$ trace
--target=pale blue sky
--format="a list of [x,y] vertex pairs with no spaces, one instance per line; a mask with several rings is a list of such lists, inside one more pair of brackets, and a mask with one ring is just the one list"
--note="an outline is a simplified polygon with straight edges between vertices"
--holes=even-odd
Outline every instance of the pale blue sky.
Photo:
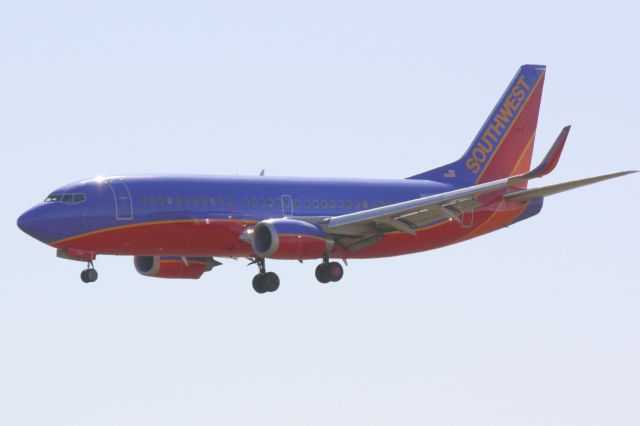
[[540,63],[548,65],[534,158],[539,160],[564,124],[574,125],[557,171],[536,185],[640,167],[638,132],[639,9],[631,2],[439,2],[162,2],[4,2],[0,10],[0,176],[8,189],[0,216],[4,270],[0,286],[0,425],[427,425],[636,425],[640,423],[640,289],[638,285],[639,177],[635,175],[549,198],[540,216],[502,231],[453,247],[399,258],[351,262],[340,285],[321,287],[313,276],[315,262],[268,262],[283,281],[274,295],[256,296],[249,283],[256,269],[231,259],[199,281],[163,281],[138,276],[130,258],[99,257],[100,281],[87,287],[78,280],[82,264],[56,259],[54,251],[21,233],[14,224],[17,216],[61,184],[101,174],[164,172],[176,173],[257,174],[264,167],[269,175],[404,177],[453,160],[462,153],[521,63]]

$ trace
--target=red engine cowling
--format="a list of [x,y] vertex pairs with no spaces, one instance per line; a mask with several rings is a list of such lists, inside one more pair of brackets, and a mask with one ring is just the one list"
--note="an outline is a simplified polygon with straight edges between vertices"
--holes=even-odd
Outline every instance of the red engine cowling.
[[210,257],[189,257],[185,258],[169,256],[134,256],[134,264],[137,272],[145,276],[161,278],[172,278],[197,279],[201,277],[204,272],[208,272],[215,266],[220,264]]
[[259,257],[264,258],[287,259],[318,259],[333,248],[334,243],[319,226],[307,222],[291,219],[270,219],[258,223],[254,226],[252,244],[253,251]]

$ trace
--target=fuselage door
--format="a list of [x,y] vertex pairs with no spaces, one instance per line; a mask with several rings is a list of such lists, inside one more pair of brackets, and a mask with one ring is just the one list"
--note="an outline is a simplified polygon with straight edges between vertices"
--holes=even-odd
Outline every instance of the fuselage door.
[[470,209],[472,210],[464,212],[460,215],[461,224],[462,228],[470,228],[473,226],[474,216],[474,209]]
[[113,193],[115,201],[116,211],[116,220],[133,220],[133,207],[130,192],[125,182],[121,180],[114,180],[109,182],[109,185]]
[[282,206],[282,211],[283,217],[288,217],[293,216],[293,203],[292,199],[290,195],[283,195],[281,196]]

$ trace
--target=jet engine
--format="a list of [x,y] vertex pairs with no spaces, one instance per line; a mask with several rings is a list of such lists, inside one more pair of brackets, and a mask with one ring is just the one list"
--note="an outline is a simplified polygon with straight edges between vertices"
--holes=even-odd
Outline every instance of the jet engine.
[[319,226],[299,220],[282,218],[284,219],[271,219],[260,222],[253,227],[252,246],[254,252],[258,257],[280,259],[318,259],[333,248],[334,243]]
[[214,267],[221,264],[210,257],[186,257],[186,258],[170,256],[134,256],[134,264],[137,272],[145,276],[160,278],[172,278],[199,279],[204,272],[208,272]]

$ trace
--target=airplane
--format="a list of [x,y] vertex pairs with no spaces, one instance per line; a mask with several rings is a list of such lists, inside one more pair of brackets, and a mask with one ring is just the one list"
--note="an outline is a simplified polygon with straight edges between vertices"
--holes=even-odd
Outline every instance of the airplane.
[[17,225],[22,231],[57,250],[58,257],[87,263],[80,277],[84,283],[96,282],[98,275],[93,263],[98,255],[132,255],[136,271],[147,277],[197,279],[221,263],[214,258],[246,258],[259,267],[251,285],[258,294],[273,292],[280,287],[278,274],[266,271],[266,259],[321,260],[314,272],[319,283],[340,282],[345,271],[338,260],[388,257],[434,249],[475,238],[532,217],[541,211],[545,197],[576,188],[636,172],[631,170],[530,189],[527,182],[546,175],[556,167],[571,127],[563,129],[540,164],[530,169],[546,67],[542,65],[522,65],[460,160],[402,179],[293,178],[261,176],[209,176],[139,175],[98,177],[60,187],[18,218]]

